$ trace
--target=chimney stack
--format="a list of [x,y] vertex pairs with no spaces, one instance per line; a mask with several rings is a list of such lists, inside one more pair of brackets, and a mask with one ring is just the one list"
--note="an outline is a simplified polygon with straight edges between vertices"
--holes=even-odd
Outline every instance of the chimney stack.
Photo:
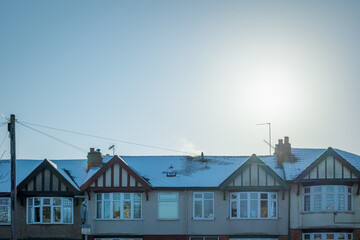
[[97,151],[95,151],[95,148],[90,148],[90,151],[87,156],[88,161],[87,162],[88,167],[87,168],[87,172],[93,167],[100,167],[102,165],[103,161],[103,157],[100,151],[100,149],[97,149]]
[[276,144],[275,154],[277,159],[277,164],[278,166],[282,166],[283,162],[290,162],[292,161],[291,154],[291,145],[289,142],[289,138],[288,136],[284,136],[284,142],[283,139],[279,139],[278,144]]

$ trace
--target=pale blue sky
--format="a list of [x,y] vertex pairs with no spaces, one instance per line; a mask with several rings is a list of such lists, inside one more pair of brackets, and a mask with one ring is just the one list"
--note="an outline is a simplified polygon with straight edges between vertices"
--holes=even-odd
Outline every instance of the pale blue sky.
[[[288,135],[293,147],[334,147],[360,154],[360,107],[360,1],[210,1],[0,1],[0,112],[9,115],[13,112],[19,120],[113,138],[193,152],[204,150],[205,155],[233,155],[268,154],[268,146],[262,141],[268,137],[266,126],[256,126],[257,123],[272,122],[273,141]],[[17,124],[17,154],[19,158],[85,158],[86,154],[71,148]],[[172,155],[178,153],[140,147],[86,137],[76,136],[38,128],[48,133],[85,149],[90,147],[101,148],[103,153],[110,153],[105,149],[115,143],[117,155]],[[6,150],[4,158],[9,157],[8,139],[0,149],[0,155]],[[7,131],[4,125],[0,130],[0,142]]]

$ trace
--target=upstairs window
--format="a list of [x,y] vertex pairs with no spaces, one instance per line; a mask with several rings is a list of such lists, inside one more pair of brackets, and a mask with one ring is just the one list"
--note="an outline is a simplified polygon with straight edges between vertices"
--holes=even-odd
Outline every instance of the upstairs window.
[[51,197],[37,197],[35,198],[27,198],[27,223],[30,224],[73,224],[73,198]]
[[0,198],[0,225],[6,225],[11,224],[11,198]]
[[178,193],[159,193],[158,196],[158,219],[163,220],[175,220],[179,218],[178,201]]
[[141,193],[97,193],[96,196],[96,219],[122,219],[126,220],[137,219],[141,219],[141,204],[142,202]]
[[214,219],[214,193],[210,192],[205,193],[197,192],[193,194],[193,218],[198,220],[205,219]]
[[304,212],[341,212],[352,211],[352,207],[353,203],[352,202],[352,187],[345,186],[331,185],[323,185],[317,186],[304,187],[303,192],[303,208]]
[[230,193],[230,218],[233,219],[273,219],[277,218],[277,193],[263,192],[240,192],[236,193]]

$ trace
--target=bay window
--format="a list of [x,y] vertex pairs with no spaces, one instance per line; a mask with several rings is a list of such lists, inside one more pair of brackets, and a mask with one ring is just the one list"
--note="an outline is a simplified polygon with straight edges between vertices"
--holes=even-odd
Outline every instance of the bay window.
[[236,193],[230,193],[230,219],[247,219],[249,218],[254,219],[273,219],[277,218],[277,193],[263,192],[240,192]]
[[0,225],[4,225],[11,224],[11,198],[7,198],[7,197],[5,198],[0,198]]
[[73,224],[73,198],[53,197],[34,197],[32,198],[27,198],[27,223],[30,224]]
[[210,192],[206,193],[197,192],[193,194],[193,218],[196,219],[214,219],[214,193]]
[[335,185],[322,185],[316,186],[304,187],[303,192],[303,210],[306,212],[319,212],[323,211],[332,212],[339,211],[341,212],[352,211],[352,187]]
[[126,220],[141,219],[141,204],[142,202],[141,193],[97,193],[96,196],[96,219],[122,219]]

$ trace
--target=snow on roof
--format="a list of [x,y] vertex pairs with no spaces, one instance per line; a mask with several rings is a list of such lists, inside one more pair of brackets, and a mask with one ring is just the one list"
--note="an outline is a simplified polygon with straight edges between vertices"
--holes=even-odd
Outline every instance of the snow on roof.
[[[284,162],[283,165],[285,175],[285,179],[289,181],[293,180],[300,174],[328,149],[317,149],[297,148],[291,148],[291,152],[295,162]],[[336,152],[352,165],[354,167],[360,171],[360,156],[342,150],[336,149],[332,149]]]
[[[79,187],[82,183],[86,175],[86,171],[87,165],[86,160],[52,160],[48,162],[53,165],[58,171],[62,175],[77,189],[79,190]],[[21,159],[17,159],[16,164],[17,180],[17,184],[21,183],[29,174],[43,162],[43,160],[35,160],[33,159],[29,160]],[[11,188],[10,177],[11,176],[10,169],[10,160],[0,160],[0,192],[10,192]],[[75,181],[67,174],[65,170],[69,171],[69,172]]]
[[[185,156],[121,156],[125,163],[147,181],[154,187],[217,187],[242,165],[251,157],[249,156],[204,156],[204,160],[199,156],[195,157]],[[295,162],[283,162],[283,169],[278,167],[275,155],[262,156],[258,156],[261,160],[283,179],[289,181],[293,180],[321,155],[327,149],[318,149],[292,148],[292,155]],[[55,160],[48,161],[77,189],[112,159],[113,156],[103,156],[103,164],[101,167],[91,168],[87,173],[87,159]],[[43,160],[22,160],[17,160],[17,182],[18,184],[30,174]],[[0,192],[10,192],[10,160],[0,160]],[[360,169],[360,156],[338,149],[333,149],[359,171]],[[166,176],[168,172],[176,172],[176,176],[170,177]]]

